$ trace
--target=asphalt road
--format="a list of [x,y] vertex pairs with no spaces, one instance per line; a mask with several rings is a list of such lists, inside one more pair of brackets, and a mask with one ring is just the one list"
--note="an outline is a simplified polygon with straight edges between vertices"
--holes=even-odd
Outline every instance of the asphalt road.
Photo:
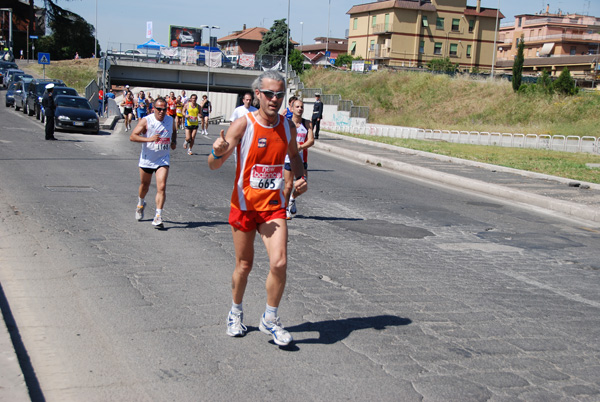
[[229,288],[234,256],[227,216],[234,166],[230,160],[221,170],[212,172],[205,163],[212,141],[200,137],[195,156],[188,156],[181,147],[174,151],[168,183],[164,231],[151,228],[154,189],[147,198],[149,215],[141,223],[133,220],[137,193],[139,144],[130,143],[121,126],[99,136],[57,133],[58,142],[43,141],[43,127],[32,118],[0,108],[0,281],[16,322],[30,369],[25,373],[34,399],[51,401],[266,400],[388,400],[405,401],[600,400],[599,233],[574,223],[486,198],[313,152],[309,155],[309,191],[298,200],[298,216],[290,222],[288,285],[279,311],[283,322],[296,339],[292,347],[280,348],[256,328],[265,304],[264,282],[268,265],[262,244],[256,242],[255,268],[250,278],[244,302],[247,337],[233,339],[225,335],[225,319],[231,300]]

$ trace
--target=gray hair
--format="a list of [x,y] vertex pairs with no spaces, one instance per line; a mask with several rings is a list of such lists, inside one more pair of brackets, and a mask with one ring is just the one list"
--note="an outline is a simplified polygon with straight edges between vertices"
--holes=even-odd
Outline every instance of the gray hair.
[[265,70],[260,76],[255,79],[252,85],[252,87],[253,91],[262,89],[263,80],[265,79],[269,79],[283,83],[285,89],[285,78],[278,71],[274,70]]

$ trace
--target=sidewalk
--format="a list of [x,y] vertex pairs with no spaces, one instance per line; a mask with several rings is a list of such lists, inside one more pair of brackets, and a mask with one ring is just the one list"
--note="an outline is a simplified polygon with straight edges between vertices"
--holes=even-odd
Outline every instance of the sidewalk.
[[455,158],[363,140],[357,138],[325,132],[320,132],[320,139],[315,142],[313,149],[331,153],[344,158],[379,166],[418,178],[504,199],[516,203],[538,207],[550,211],[554,214],[582,220],[594,226],[600,226],[600,184],[583,182],[552,176]]

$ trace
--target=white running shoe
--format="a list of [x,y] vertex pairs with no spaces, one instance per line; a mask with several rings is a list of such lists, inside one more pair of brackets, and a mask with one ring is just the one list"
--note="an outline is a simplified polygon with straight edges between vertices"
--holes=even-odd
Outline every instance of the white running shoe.
[[288,207],[291,214],[294,215],[298,212],[297,211],[295,199],[290,199],[289,203],[289,207]]
[[279,317],[275,317],[275,321],[271,322],[266,322],[264,314],[263,313],[259,326],[259,330],[264,333],[272,336],[275,343],[280,346],[285,346],[294,340],[293,339],[290,333],[286,330],[284,328],[280,321]]
[[243,311],[238,314],[230,311],[228,315],[227,322],[227,332],[226,330],[227,335],[234,337],[240,337],[245,335],[247,331],[247,327],[242,323],[243,319]]
[[144,209],[146,205],[145,201],[144,201],[142,206],[140,206],[138,205],[136,209],[136,220],[139,221],[143,219],[144,217]]
[[188,155],[193,155],[193,153],[191,149],[190,148],[187,152]]
[[185,140],[184,145],[183,144],[184,149],[187,149],[190,142],[189,140]]
[[289,209],[290,208],[286,208],[286,218],[287,220],[291,220],[293,216],[292,215]]
[[205,131],[204,129],[203,134],[205,137],[208,137],[208,133],[206,129]]
[[164,228],[163,222],[161,217],[160,215],[156,215],[152,223],[152,224],[155,228],[160,229]]

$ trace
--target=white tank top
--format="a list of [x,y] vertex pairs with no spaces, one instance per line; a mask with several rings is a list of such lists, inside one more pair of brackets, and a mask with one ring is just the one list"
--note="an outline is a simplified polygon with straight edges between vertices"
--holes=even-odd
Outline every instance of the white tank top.
[[[308,131],[304,126],[303,124],[299,124],[301,125],[296,127],[297,135],[296,137],[297,145],[300,145],[305,143],[307,138]],[[300,152],[300,156],[301,156],[303,163],[306,159],[307,150],[303,150],[305,151]],[[285,164],[286,163],[290,163],[289,155],[286,154]]]
[[153,114],[144,117],[147,121],[147,131],[144,136],[147,138],[157,134],[161,135],[158,142],[150,142],[142,143],[142,148],[140,156],[139,167],[155,169],[162,166],[169,166],[170,162],[170,152],[171,140],[173,132],[173,117],[166,115],[162,121],[157,120]]

